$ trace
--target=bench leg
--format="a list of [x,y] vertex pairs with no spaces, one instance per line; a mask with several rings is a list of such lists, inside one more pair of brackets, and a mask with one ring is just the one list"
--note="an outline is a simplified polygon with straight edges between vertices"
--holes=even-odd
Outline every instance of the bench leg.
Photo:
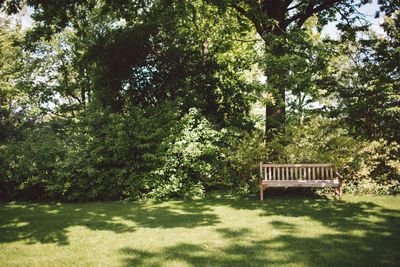
[[337,188],[335,188],[335,195],[339,197],[339,201],[343,200],[342,199],[342,186],[341,186]]
[[341,202],[342,198],[342,194],[343,196],[342,189],[342,179],[339,179],[339,199]]
[[263,201],[263,192],[264,190],[263,185],[260,185],[260,200]]

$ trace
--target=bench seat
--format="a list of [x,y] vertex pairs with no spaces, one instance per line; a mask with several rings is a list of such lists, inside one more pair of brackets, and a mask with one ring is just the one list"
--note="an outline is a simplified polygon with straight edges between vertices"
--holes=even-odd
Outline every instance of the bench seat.
[[334,187],[339,188],[340,184],[338,180],[264,180],[263,179],[262,184],[268,187]]

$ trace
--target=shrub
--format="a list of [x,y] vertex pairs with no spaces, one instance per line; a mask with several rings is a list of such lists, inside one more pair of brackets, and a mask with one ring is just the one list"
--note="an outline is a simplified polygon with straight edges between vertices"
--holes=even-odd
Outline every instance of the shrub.
[[2,147],[0,152],[1,156],[0,161],[0,189],[3,196],[8,199],[22,199],[26,200],[30,199],[45,200],[51,198],[48,192],[52,190],[52,185],[54,184],[56,167],[56,162],[62,160],[65,153],[65,145],[53,130],[49,127],[38,127],[24,130],[22,134],[24,140],[19,140],[12,138],[7,144]]
[[113,113],[106,109],[102,110],[95,107],[90,107],[90,112],[79,114],[75,121],[62,122],[62,129],[59,133],[53,122],[31,127],[23,131],[21,138],[14,138],[1,147],[0,166],[0,189],[3,196],[9,199],[53,200],[72,201],[107,200],[126,198],[140,198],[153,189],[156,183],[150,173],[163,162],[167,148],[162,145],[162,141],[172,134],[177,114],[173,104],[164,103],[162,107],[155,109],[148,108],[144,110],[136,107],[129,107],[122,113]]
[[217,170],[217,166],[220,159],[220,142],[226,132],[225,130],[218,131],[207,119],[202,116],[199,110],[192,108],[179,122],[176,126],[178,131],[173,133],[161,143],[163,147],[168,147],[162,164],[151,173],[157,182],[153,190],[149,194],[149,196],[159,198],[183,197],[188,198],[198,197],[204,195],[205,186],[210,184]]
[[339,167],[343,166],[352,161],[356,152],[360,147],[360,143],[347,133],[349,132],[336,122],[315,117],[306,122],[304,125],[289,125],[286,130],[285,134],[278,136],[268,144],[272,151],[272,162],[303,163],[332,163]]
[[330,162],[340,166],[345,177],[345,191],[356,193],[392,194],[400,193],[400,145],[382,140],[369,142],[352,138],[345,129],[338,126],[337,122],[314,118],[302,126],[290,125],[285,133],[266,143],[263,134],[256,130],[249,132],[235,128],[222,128],[211,122],[198,109],[192,108],[184,115],[177,102],[163,102],[160,106],[144,108],[127,105],[121,113],[116,113],[89,105],[89,111],[78,115],[75,120],[63,121],[52,120],[46,123],[32,125],[19,130],[20,134],[0,147],[0,194],[8,199],[74,201],[133,199],[148,197],[157,198],[189,198],[202,197],[207,192],[215,190],[229,190],[236,193],[253,194],[258,191],[258,165],[260,161],[271,162],[305,163],[310,162]]
[[222,148],[222,160],[218,176],[222,186],[233,189],[237,192],[246,193],[253,193],[258,190],[259,180],[259,162],[269,161],[271,157],[271,149],[265,145],[264,135],[259,131],[255,130],[250,133],[236,130],[229,131],[229,135],[226,139],[227,144]]
[[206,119],[198,110],[193,108],[179,121],[179,133],[166,139],[163,143],[168,147],[164,164],[153,172],[154,176],[159,178],[159,183],[149,195],[150,197],[163,198],[179,197],[190,198],[203,196],[206,191],[222,189],[233,189],[237,191],[246,192],[254,188],[254,184],[258,184],[258,165],[265,155],[266,149],[261,135],[257,133],[249,134],[242,130],[235,128],[220,128]]
[[358,150],[354,158],[354,160],[345,166],[344,170],[347,180],[348,189],[350,192],[359,193],[390,194],[395,194],[400,192],[400,147],[396,142],[390,143],[382,138],[381,140],[369,142],[365,141],[362,148]]

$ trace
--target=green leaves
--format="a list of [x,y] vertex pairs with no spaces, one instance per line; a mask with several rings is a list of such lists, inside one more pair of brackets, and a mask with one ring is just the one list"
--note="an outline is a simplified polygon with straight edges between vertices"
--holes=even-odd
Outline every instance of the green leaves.
[[338,84],[331,90],[338,93],[341,106],[337,107],[335,116],[340,113],[346,120],[348,124],[356,129],[358,135],[362,135],[372,140],[378,140],[382,138],[386,140],[395,141],[399,142],[399,136],[397,132],[400,126],[399,100],[400,84],[398,63],[400,60],[399,43],[400,41],[398,33],[399,23],[399,17],[397,13],[393,18],[387,18],[383,26],[388,35],[387,37],[379,36],[373,33],[369,33],[369,38],[350,45],[352,49],[348,56],[350,60],[347,65],[340,63],[339,77]]
[[359,149],[360,145],[348,132],[348,131],[337,122],[314,117],[307,121],[305,121],[303,125],[291,124],[286,128],[286,133],[276,137],[277,138],[266,146],[270,146],[277,156],[273,161],[279,162],[296,163],[332,163],[339,167],[344,166],[353,160],[355,152]]

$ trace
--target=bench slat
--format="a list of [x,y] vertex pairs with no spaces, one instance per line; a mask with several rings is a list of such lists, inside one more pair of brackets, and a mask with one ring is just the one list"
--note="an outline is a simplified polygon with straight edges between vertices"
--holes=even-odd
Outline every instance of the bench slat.
[[303,164],[269,164],[271,163],[265,164],[264,163],[262,164],[263,168],[270,167],[330,167],[334,166],[334,165],[330,163],[318,164],[307,164],[309,163]]
[[334,180],[338,178],[336,174],[336,167],[334,174],[333,164],[264,164],[260,163],[260,176],[262,180],[271,180],[278,181],[282,180],[286,181],[299,180],[308,180],[312,181],[319,180]]

